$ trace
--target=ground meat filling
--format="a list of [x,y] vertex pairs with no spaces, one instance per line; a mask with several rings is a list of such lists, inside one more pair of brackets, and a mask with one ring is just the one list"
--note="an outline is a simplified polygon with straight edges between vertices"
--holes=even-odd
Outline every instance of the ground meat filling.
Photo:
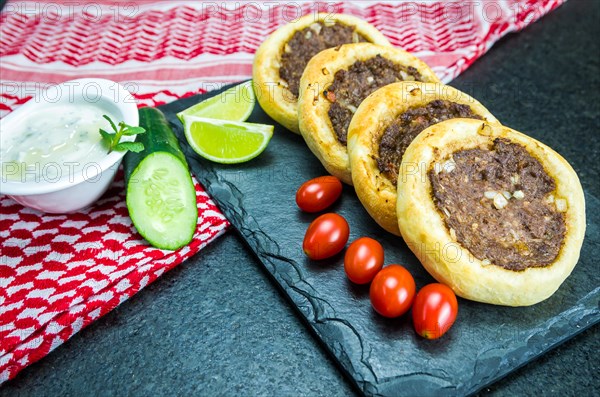
[[299,95],[299,83],[303,72],[307,64],[314,55],[326,49],[336,47],[343,44],[362,42],[367,41],[364,37],[355,31],[355,27],[337,24],[327,26],[319,21],[302,30],[295,32],[291,39],[284,45],[279,72],[280,78],[288,84],[288,90],[297,98]]
[[534,158],[520,145],[498,137],[490,148],[463,150],[453,153],[452,157],[430,170],[429,177],[432,185],[434,201],[452,237],[481,261],[515,271],[521,271],[531,267],[543,267],[553,263],[559,253],[566,231],[565,221],[566,201],[554,196],[555,182],[546,172],[538,160]]
[[426,105],[412,108],[401,114],[386,128],[382,136],[379,146],[379,155],[377,162],[379,170],[395,185],[397,184],[398,169],[405,151],[418,134],[430,126],[443,121],[454,118],[462,118],[483,119],[473,112],[470,106],[445,100],[435,100],[430,102]]
[[353,115],[360,104],[366,97],[379,88],[398,81],[422,81],[422,77],[416,68],[396,64],[382,56],[378,55],[365,61],[357,61],[346,70],[340,70],[335,73],[333,84],[322,94],[332,103],[328,112],[332,126],[340,143],[346,146],[347,142],[347,131]]

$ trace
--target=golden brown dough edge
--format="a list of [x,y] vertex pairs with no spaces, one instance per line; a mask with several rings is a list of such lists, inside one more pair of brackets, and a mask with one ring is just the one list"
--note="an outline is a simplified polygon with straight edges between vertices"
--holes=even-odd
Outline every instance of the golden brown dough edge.
[[279,28],[268,37],[260,46],[255,54],[253,65],[253,85],[258,101],[267,114],[286,128],[295,133],[299,133],[297,110],[297,100],[292,93],[287,90],[279,75],[279,71],[282,47],[289,41],[296,31],[301,30],[318,21],[323,22],[335,21],[347,25],[356,27],[356,31],[371,42],[382,45],[391,45],[385,36],[374,27],[365,21],[350,15],[321,13],[316,15],[312,13],[304,16]]
[[[492,126],[480,121],[465,119],[453,119],[432,126],[419,135],[407,149],[401,167],[404,183],[398,184],[397,212],[400,230],[405,241],[431,275],[439,281],[451,287],[459,296],[480,302],[511,306],[526,306],[540,302],[551,296],[568,276],[577,263],[585,231],[585,204],[583,192],[577,175],[568,162],[549,147],[530,137],[504,126]],[[540,161],[546,171],[556,182],[556,195],[566,200],[568,207],[565,215],[566,232],[562,247],[554,263],[544,268],[530,268],[519,272],[507,270],[492,264],[485,265],[451,237],[431,197],[431,184],[426,173],[436,161],[457,150],[471,148],[491,142],[496,137],[505,138],[526,148],[529,153]],[[420,173],[403,172],[408,164],[419,164]]]
[[398,64],[415,67],[425,79],[431,82],[440,82],[437,76],[425,63],[406,51],[391,47],[385,47],[367,43],[345,44],[336,48],[323,51],[312,58],[305,69],[300,82],[300,97],[298,101],[298,114],[300,131],[310,149],[321,162],[328,172],[339,178],[344,182],[351,185],[352,181],[347,149],[344,145],[340,144],[331,124],[328,114],[330,103],[321,93],[331,84],[337,71],[348,68],[357,61],[364,61],[374,57],[378,54]]
[[358,198],[372,218],[385,230],[396,235],[400,235],[396,210],[396,201],[397,189],[388,178],[380,172],[376,159],[379,154],[379,143],[386,128],[401,114],[412,108],[426,105],[433,100],[442,99],[462,104],[469,105],[474,113],[480,116],[489,123],[499,124],[498,120],[478,101],[466,94],[452,87],[439,83],[399,82],[381,88],[373,93],[362,102],[352,119],[348,133],[348,150],[352,179]]

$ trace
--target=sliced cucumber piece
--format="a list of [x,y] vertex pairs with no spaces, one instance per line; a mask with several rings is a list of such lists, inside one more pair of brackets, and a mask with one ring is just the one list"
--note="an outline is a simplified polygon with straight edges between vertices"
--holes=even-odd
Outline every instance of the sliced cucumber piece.
[[173,250],[183,247],[191,241],[196,227],[198,213],[194,186],[188,171],[179,158],[168,152],[154,152],[144,158],[129,177],[126,200],[130,216],[139,233],[151,244],[157,248]]
[[144,144],[144,150],[138,153],[129,152],[125,155],[123,163],[127,192],[127,205],[130,216],[139,233],[151,244],[157,248],[173,250],[183,247],[192,240],[196,227],[198,215],[195,190],[184,154],[181,150],[177,139],[163,113],[159,109],[146,107],[139,110],[140,124],[147,132],[136,136],[136,141]]

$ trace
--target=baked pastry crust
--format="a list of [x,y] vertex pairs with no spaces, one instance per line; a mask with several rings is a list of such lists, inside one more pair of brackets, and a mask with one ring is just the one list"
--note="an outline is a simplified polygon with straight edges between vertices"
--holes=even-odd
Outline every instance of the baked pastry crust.
[[396,210],[397,187],[380,171],[376,159],[379,155],[379,146],[382,136],[386,129],[398,116],[411,108],[423,106],[434,100],[446,100],[470,106],[473,113],[480,116],[489,123],[499,124],[495,117],[478,101],[466,94],[452,87],[439,83],[399,82],[381,88],[373,93],[362,102],[353,117],[348,131],[348,151],[353,184],[359,199],[367,211],[376,222],[387,231],[396,235],[400,235]]
[[297,98],[286,87],[286,83],[280,78],[279,71],[283,48],[296,32],[305,28],[316,22],[322,22],[326,24],[335,22],[348,26],[354,26],[356,32],[372,43],[390,46],[388,39],[374,27],[365,21],[350,15],[323,13],[316,14],[311,13],[281,27],[271,34],[260,46],[256,52],[253,64],[253,84],[257,99],[262,107],[268,115],[286,128],[295,133],[299,133],[297,109]]
[[323,51],[312,58],[305,69],[300,82],[300,97],[298,101],[298,112],[300,131],[310,149],[321,162],[329,173],[339,178],[346,184],[352,184],[349,158],[346,146],[339,142],[335,133],[328,114],[331,103],[324,97],[323,90],[333,83],[335,73],[340,70],[347,69],[357,61],[365,61],[379,55],[397,64],[415,67],[424,79],[431,82],[440,82],[438,78],[428,65],[411,54],[403,50],[391,47],[387,47],[366,43],[357,43],[344,45]]
[[[549,147],[530,137],[504,126],[493,126],[481,121],[465,119],[452,119],[432,126],[424,131],[414,140],[405,153],[401,168],[401,176],[405,182],[398,185],[397,211],[400,230],[405,241],[431,275],[437,280],[451,287],[459,296],[481,302],[510,306],[527,306],[543,301],[552,295],[572,271],[578,260],[585,232],[585,204],[583,191],[577,175],[567,161]],[[523,147],[541,163],[546,173],[556,182],[555,196],[566,200],[565,224],[566,230],[560,251],[552,264],[544,267],[530,267],[521,271],[514,271],[479,260],[451,236],[433,200],[431,183],[426,173],[437,162],[455,151],[488,145],[496,138],[504,138]],[[423,169],[421,173],[402,172],[407,164],[416,164]],[[449,246],[453,252],[448,253]]]

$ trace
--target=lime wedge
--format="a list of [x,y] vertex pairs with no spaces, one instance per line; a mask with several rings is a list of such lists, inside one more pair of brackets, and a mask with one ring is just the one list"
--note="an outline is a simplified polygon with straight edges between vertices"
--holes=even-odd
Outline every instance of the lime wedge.
[[200,102],[193,106],[177,114],[177,116],[182,122],[185,115],[234,121],[244,121],[248,119],[254,107],[256,100],[252,85],[252,80],[239,84],[217,95]]
[[196,153],[209,160],[220,163],[229,164],[241,163],[252,159],[259,155],[267,146],[273,134],[274,127],[270,125],[221,120],[184,115],[183,121],[186,139]]

